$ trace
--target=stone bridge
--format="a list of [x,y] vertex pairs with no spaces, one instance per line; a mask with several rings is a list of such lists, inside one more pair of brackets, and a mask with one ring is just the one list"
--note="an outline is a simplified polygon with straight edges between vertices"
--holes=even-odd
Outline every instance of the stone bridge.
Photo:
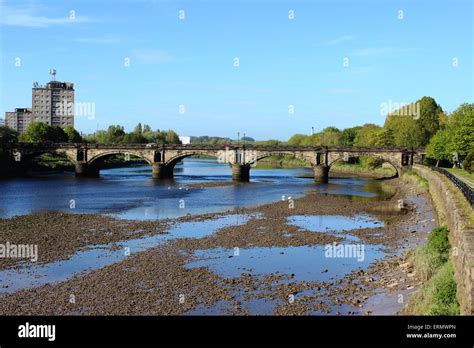
[[41,144],[29,143],[20,143],[7,150],[13,162],[19,162],[27,163],[27,159],[46,153],[53,153],[69,159],[75,166],[76,176],[85,176],[98,177],[102,161],[109,156],[120,154],[139,157],[152,166],[152,177],[161,179],[172,178],[174,166],[184,158],[196,155],[216,157],[219,162],[229,164],[232,169],[232,179],[238,181],[248,181],[250,177],[250,169],[260,160],[267,157],[277,155],[289,155],[306,162],[313,168],[315,181],[327,182],[330,169],[333,164],[338,161],[348,161],[350,157],[369,156],[379,158],[391,164],[399,175],[414,163],[420,163],[424,154],[423,150],[416,150],[408,148],[343,147],[335,146],[266,146],[244,145],[237,146],[209,145],[170,145],[148,144],[90,144],[80,143],[76,144],[64,143]]

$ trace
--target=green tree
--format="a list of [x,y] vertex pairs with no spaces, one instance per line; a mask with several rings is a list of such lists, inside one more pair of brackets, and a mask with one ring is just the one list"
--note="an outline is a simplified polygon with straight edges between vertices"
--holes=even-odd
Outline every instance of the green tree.
[[136,127],[134,128],[133,133],[140,135],[142,135],[143,130],[142,127],[141,123],[138,123]]
[[424,146],[428,144],[431,137],[435,135],[440,128],[441,119],[443,118],[444,114],[443,110],[436,102],[434,98],[425,96],[415,103],[419,103],[420,110],[420,114],[418,119],[416,120],[417,128],[416,127],[417,132],[418,140],[421,146]]
[[451,138],[450,134],[448,130],[440,130],[431,138],[430,142],[426,148],[426,153],[428,158],[435,159],[437,161],[436,166],[439,166],[439,161],[444,160],[451,160],[451,153],[449,150],[449,145]]
[[387,116],[384,125],[384,129],[389,129],[392,131],[394,140],[394,146],[414,147],[415,148],[422,146],[422,142],[420,141],[418,132],[417,131],[417,124],[415,119],[411,116],[391,114]]
[[334,127],[327,127],[319,134],[320,136],[320,144],[325,145],[331,146],[332,145],[340,145],[341,141],[341,132],[338,128]]
[[119,143],[121,142],[124,135],[126,134],[124,130],[124,127],[119,125],[112,125],[108,127],[107,132],[106,142],[107,144],[114,143]]
[[351,146],[355,144],[354,143],[357,133],[362,127],[358,126],[354,127],[345,129],[342,131],[340,139],[341,145]]
[[381,147],[391,147],[395,146],[394,133],[392,129],[388,128],[386,129],[382,129],[375,134],[376,139],[375,140],[375,145]]
[[181,142],[177,133],[172,130],[168,130],[166,133],[165,138],[165,142],[168,144],[180,144]]
[[365,124],[358,130],[356,136],[354,140],[354,145],[357,146],[375,146],[376,139],[375,135],[380,131],[381,127],[374,124]]
[[301,143],[306,137],[306,135],[302,134],[294,134],[288,141],[287,143],[290,145],[301,145]]
[[470,104],[465,103],[458,107],[450,116],[447,127],[449,128],[452,135],[452,139],[450,147],[450,151],[458,153],[460,157],[465,157],[471,150],[474,146],[474,103]]
[[64,128],[64,132],[66,133],[67,137],[67,141],[70,143],[79,143],[83,141],[81,135],[71,126],[69,125]]
[[26,131],[21,135],[20,139],[25,142],[43,142],[47,141],[58,142],[67,142],[68,137],[64,131],[60,127],[52,126],[42,122],[31,122]]
[[468,154],[465,159],[464,158],[463,165],[464,169],[470,173],[474,173],[474,147]]
[[0,149],[15,144],[18,140],[18,133],[14,130],[8,127],[4,126],[0,126]]

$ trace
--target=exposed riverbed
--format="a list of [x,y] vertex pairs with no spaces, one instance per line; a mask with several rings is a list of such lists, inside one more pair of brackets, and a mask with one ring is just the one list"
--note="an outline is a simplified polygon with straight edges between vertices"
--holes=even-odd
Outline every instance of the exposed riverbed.
[[[0,259],[0,314],[343,314],[392,313],[401,309],[400,298],[418,285],[403,273],[398,256],[407,248],[422,242],[435,223],[428,196],[412,193],[395,179],[388,182],[359,179],[334,179],[324,186],[299,177],[306,169],[251,170],[252,183],[232,185],[217,183],[229,181],[230,168],[201,159],[184,162],[172,183],[153,183],[146,168],[113,169],[101,172],[102,178],[84,181],[65,175],[12,180],[0,182],[0,211],[4,217],[0,222],[0,243],[38,244],[39,254],[37,263],[13,259]],[[409,204],[405,214],[397,213],[394,208],[401,197]],[[380,206],[386,206],[389,213],[381,214]],[[70,208],[71,198],[76,207]]]

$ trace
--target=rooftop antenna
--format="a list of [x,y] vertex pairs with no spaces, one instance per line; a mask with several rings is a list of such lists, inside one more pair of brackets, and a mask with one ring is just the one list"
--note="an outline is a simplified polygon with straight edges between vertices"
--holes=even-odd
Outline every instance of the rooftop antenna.
[[52,81],[55,81],[56,71],[56,69],[49,69],[49,73],[52,77]]

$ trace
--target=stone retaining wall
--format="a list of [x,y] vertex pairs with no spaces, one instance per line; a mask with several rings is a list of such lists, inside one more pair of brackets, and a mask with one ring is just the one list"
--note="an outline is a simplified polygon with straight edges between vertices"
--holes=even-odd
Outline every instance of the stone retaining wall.
[[[435,172],[424,166],[418,165],[413,165],[413,170],[421,176],[425,177],[429,182],[429,190],[433,200],[440,224],[448,226],[450,243],[453,249],[452,257],[457,285],[457,298],[460,305],[460,312],[464,315],[474,315],[474,228],[470,227],[466,213],[467,209],[471,209],[468,204],[462,204],[463,196],[451,182],[442,174]],[[452,192],[459,192],[459,195]]]

